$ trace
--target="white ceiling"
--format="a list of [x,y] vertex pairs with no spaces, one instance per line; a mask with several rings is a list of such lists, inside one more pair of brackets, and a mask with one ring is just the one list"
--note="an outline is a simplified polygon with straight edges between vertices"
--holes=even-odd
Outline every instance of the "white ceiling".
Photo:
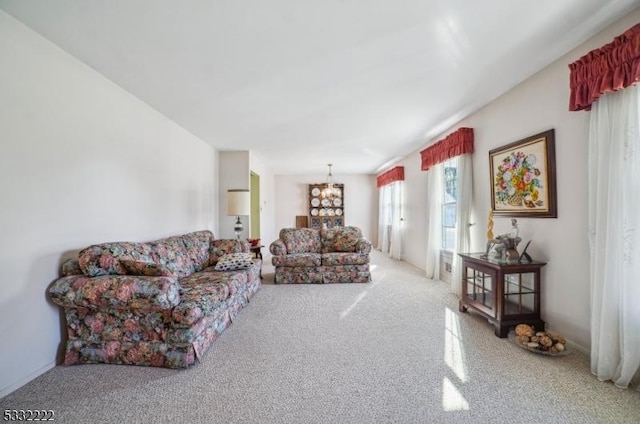
[[2,9],[219,150],[250,150],[277,174],[323,173],[331,161],[335,176],[346,173],[379,173],[394,160],[424,146],[441,132],[533,74],[639,5],[639,0],[294,0],[0,0]]

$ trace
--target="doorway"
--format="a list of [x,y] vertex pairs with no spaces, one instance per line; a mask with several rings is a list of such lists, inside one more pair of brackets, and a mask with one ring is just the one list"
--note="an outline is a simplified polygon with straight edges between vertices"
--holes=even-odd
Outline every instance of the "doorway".
[[261,211],[260,203],[260,176],[251,170],[250,175],[250,183],[251,203],[250,207],[251,209],[251,213],[250,217],[251,221],[250,226],[250,237],[255,239],[260,238],[260,209]]

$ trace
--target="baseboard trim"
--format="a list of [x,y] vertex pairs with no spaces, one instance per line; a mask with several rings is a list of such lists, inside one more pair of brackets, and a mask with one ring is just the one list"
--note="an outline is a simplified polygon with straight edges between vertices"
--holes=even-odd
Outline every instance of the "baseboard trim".
[[[566,345],[577,351],[582,353],[588,356],[590,356],[590,348],[580,345],[565,337],[566,341]],[[564,334],[561,332],[555,331],[554,329],[548,326],[547,325],[546,331],[548,331],[552,334]]]
[[29,374],[21,379],[7,386],[0,388],[0,399],[6,396],[12,392],[18,389],[56,366],[55,360],[34,371]]

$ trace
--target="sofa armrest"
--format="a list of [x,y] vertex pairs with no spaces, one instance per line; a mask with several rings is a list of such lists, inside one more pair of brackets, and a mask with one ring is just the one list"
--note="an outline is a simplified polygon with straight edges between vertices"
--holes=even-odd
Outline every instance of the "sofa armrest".
[[71,275],[59,279],[52,284],[48,291],[52,301],[63,307],[82,307],[94,309],[104,307],[126,309],[151,309],[155,310],[170,309],[179,304],[180,300],[179,290],[180,286],[176,277],[157,277],[122,275],[110,275],[94,277],[90,277],[83,275]]
[[273,242],[270,245],[269,249],[270,253],[274,256],[282,256],[287,254],[287,251],[285,243],[280,239],[278,239]]
[[360,239],[357,244],[356,247],[356,252],[362,254],[368,254],[371,252],[372,248],[372,244],[369,240],[365,239]]

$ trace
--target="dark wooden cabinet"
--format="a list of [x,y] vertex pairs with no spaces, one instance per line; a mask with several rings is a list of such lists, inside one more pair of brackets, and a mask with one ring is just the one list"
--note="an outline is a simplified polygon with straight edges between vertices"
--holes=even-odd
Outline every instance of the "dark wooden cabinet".
[[324,184],[309,184],[309,195],[308,199],[309,213],[309,227],[317,229],[326,228],[340,227],[344,226],[345,219],[344,212],[344,184],[334,184],[335,192],[334,196],[328,197],[323,194],[328,184]]
[[496,337],[507,338],[510,328],[520,323],[526,323],[532,325],[537,331],[544,331],[545,322],[540,318],[540,300],[541,296],[540,283],[540,270],[547,263],[536,261],[525,263],[512,263],[492,258],[483,258],[481,253],[458,254],[462,259],[462,296],[458,303],[460,312],[466,312],[470,309],[484,316],[495,328]]

